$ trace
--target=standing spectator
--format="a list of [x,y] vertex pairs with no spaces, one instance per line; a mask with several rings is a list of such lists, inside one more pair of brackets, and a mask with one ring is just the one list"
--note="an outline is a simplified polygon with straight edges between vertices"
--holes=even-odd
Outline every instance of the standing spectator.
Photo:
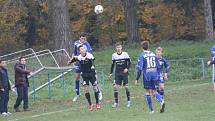
[[12,113],[8,112],[8,108],[9,94],[10,86],[9,82],[8,75],[6,67],[6,62],[2,60],[0,60],[0,112],[3,116],[7,116],[11,114]]
[[27,76],[28,75],[30,74],[30,71],[26,70],[26,59],[24,57],[20,57],[18,62],[16,63],[14,67],[15,73],[15,86],[17,89],[17,93],[18,95],[15,103],[14,108],[16,112],[20,112],[19,107],[20,104],[23,100],[23,107],[24,111],[29,111],[28,96],[28,90],[29,84]]

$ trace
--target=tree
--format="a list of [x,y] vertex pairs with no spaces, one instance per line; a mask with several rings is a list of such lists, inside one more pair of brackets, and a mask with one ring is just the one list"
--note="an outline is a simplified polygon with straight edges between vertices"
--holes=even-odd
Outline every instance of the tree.
[[137,19],[137,13],[136,6],[137,0],[122,0],[124,11],[125,18],[126,30],[128,38],[128,42],[129,46],[130,46],[137,43],[138,41],[139,43],[139,36],[137,22],[138,24]]
[[206,37],[206,38],[208,41],[212,41],[213,39],[213,26],[212,11],[211,4],[211,0],[204,0],[204,8],[205,22]]
[[69,43],[70,31],[70,24],[69,18],[68,9],[66,5],[66,0],[48,0],[48,12],[50,20],[50,32],[51,37],[49,37],[53,40],[55,48],[56,49],[66,49],[69,53],[71,48]]

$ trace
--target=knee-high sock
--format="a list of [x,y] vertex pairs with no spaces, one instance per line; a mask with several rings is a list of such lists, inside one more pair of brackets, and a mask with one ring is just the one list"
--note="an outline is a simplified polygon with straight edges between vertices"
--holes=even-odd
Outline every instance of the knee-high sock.
[[128,101],[130,101],[130,91],[126,90],[127,100]]
[[99,103],[98,94],[100,92],[96,91],[98,92],[94,92],[96,101],[96,105],[97,104]]
[[114,93],[115,103],[118,103],[118,91],[115,90]]
[[80,95],[80,82],[81,81],[77,80],[75,82],[75,87],[76,95]]
[[156,93],[155,95],[154,93],[154,96],[157,102],[159,102],[161,104],[163,101],[162,96],[160,94]]
[[152,103],[151,98],[151,96],[149,95],[145,95],[146,102],[148,107],[150,111],[153,111]]
[[164,89],[161,89],[160,88],[159,93],[162,97],[163,99],[164,95]]
[[90,93],[89,92],[84,94],[86,95],[85,96],[90,106],[92,103],[91,102]]

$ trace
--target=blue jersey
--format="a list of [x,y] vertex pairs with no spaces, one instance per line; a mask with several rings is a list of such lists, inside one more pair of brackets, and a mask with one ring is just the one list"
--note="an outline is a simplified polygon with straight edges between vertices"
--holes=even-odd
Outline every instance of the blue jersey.
[[159,65],[158,60],[156,56],[153,52],[149,51],[145,51],[141,53],[139,57],[137,65],[138,69],[139,70],[145,72],[157,72],[159,68]]
[[214,57],[215,57],[215,45],[213,45],[211,49],[211,56]]
[[156,56],[153,52],[149,51],[143,51],[140,55],[138,59],[137,66],[138,71],[137,74],[136,80],[138,80],[140,76],[142,71],[143,71],[143,80],[144,88],[147,89],[156,89],[156,86],[158,82],[159,75],[158,71],[160,68],[160,66],[158,60]]
[[160,69],[158,70],[159,74],[159,83],[165,83],[164,77],[163,73],[168,73],[170,69],[170,65],[169,64],[165,58],[161,57],[162,58],[158,58],[159,66],[160,64]]
[[87,52],[91,53],[92,51],[92,49],[90,45],[87,41],[82,42],[79,40],[77,40],[76,42],[75,40],[73,52],[73,56],[78,56],[80,54],[78,49],[79,49],[80,46],[83,46]]
[[168,73],[170,69],[170,66],[168,62],[165,58],[161,57],[163,58],[158,58],[158,60],[160,67],[159,72],[162,73]]

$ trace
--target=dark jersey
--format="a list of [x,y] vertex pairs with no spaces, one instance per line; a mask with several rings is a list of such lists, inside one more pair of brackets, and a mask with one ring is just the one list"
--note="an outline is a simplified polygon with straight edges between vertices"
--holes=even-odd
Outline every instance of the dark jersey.
[[114,70],[114,65],[115,67],[115,74],[118,75],[124,75],[125,73],[123,72],[125,68],[129,69],[130,67],[131,61],[129,55],[128,56],[127,52],[123,52],[120,54],[114,53],[112,56],[112,60],[111,71],[110,73],[112,74]]
[[82,74],[91,73],[95,73],[95,68],[91,68],[94,67],[94,60],[95,60],[94,56],[90,53],[87,52],[85,56],[83,56],[80,54],[77,58],[80,64],[80,70]]

